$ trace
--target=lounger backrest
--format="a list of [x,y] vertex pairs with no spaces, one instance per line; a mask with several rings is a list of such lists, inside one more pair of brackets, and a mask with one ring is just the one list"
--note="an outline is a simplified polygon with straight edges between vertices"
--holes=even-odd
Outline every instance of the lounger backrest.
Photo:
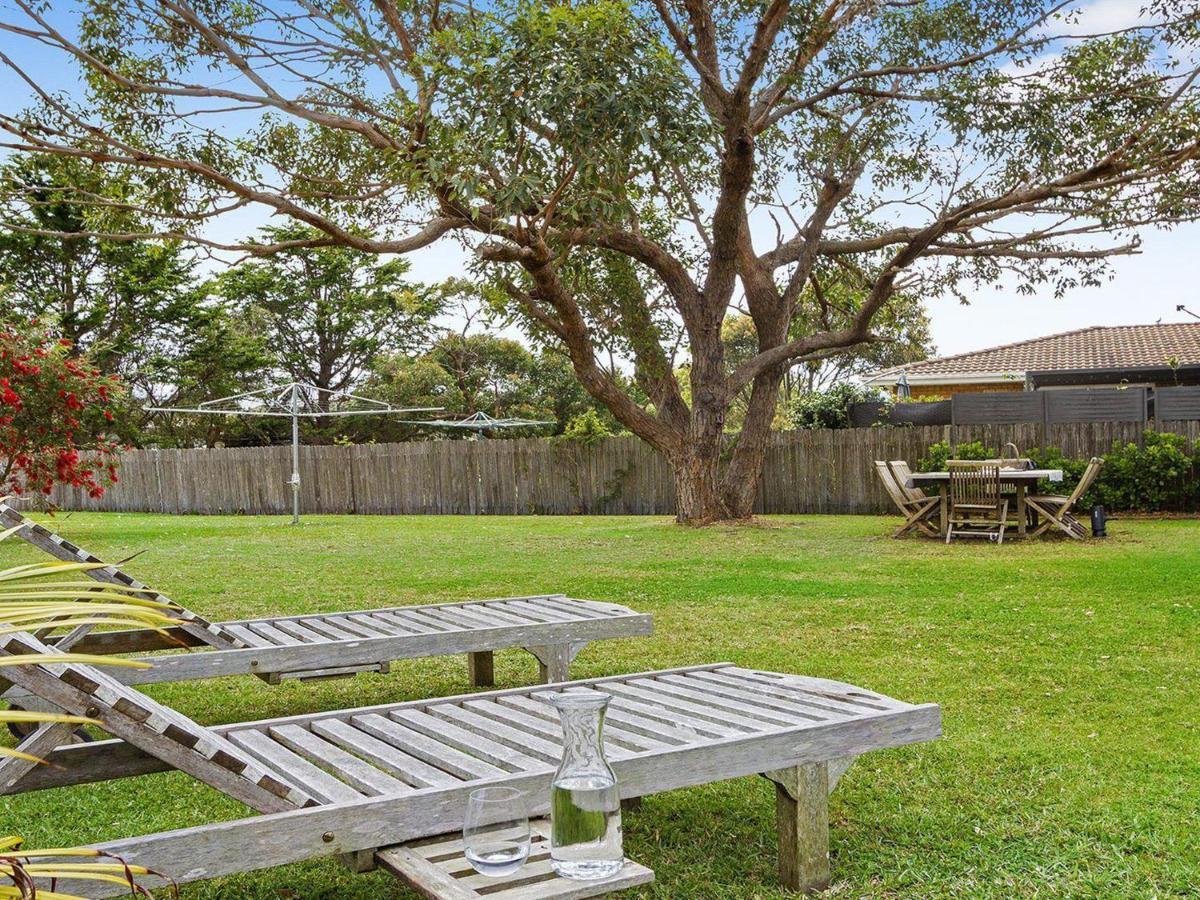
[[1104,460],[1094,456],[1090,461],[1079,481],[1070,494],[1065,509],[1070,510],[1080,498],[1090,487],[1104,465]]
[[[261,812],[278,812],[314,805],[316,801],[280,773],[272,772],[241,748],[187,717],[120,682],[95,667],[73,663],[32,662],[28,665],[5,666],[3,677],[65,712],[98,720],[107,732]],[[0,635],[0,656],[54,654],[55,650],[27,632],[11,632]]]
[[888,495],[902,512],[908,514],[907,499],[896,480],[886,462],[877,460],[874,464],[878,475]]
[[6,503],[0,502],[0,531],[17,527],[16,536],[62,561],[100,564],[97,568],[85,570],[85,574],[98,582],[128,587],[143,592],[145,597],[172,606],[172,617],[182,620],[180,628],[210,646],[220,649],[242,648],[248,645],[234,634],[183,607],[163,594],[134,579],[116,566],[107,564],[96,556],[68,541],[56,533],[27,518]]

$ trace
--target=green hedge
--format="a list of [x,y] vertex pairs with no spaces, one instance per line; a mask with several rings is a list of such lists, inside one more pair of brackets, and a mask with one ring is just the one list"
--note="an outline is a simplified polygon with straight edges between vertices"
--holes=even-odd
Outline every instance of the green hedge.
[[[1079,508],[1086,509],[1098,504],[1110,511],[1171,511],[1190,512],[1200,510],[1200,442],[1193,446],[1181,435],[1147,430],[1142,447],[1134,443],[1116,444],[1104,455],[1105,465],[1096,481],[1080,501]],[[1035,448],[1024,453],[1039,468],[1063,469],[1064,481],[1060,483],[1044,483],[1038,487],[1040,491],[1061,494],[1069,493],[1082,475],[1089,460],[1066,458],[1058,448]],[[927,454],[917,465],[919,472],[944,470],[948,458],[971,459],[997,458],[1000,454],[997,448],[986,447],[980,440],[958,444],[953,453],[948,442],[938,442],[930,447]]]

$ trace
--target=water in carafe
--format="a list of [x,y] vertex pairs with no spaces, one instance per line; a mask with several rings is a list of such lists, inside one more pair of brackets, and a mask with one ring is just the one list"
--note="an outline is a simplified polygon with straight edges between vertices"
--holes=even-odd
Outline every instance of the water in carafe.
[[571,690],[552,695],[550,699],[559,712],[564,732],[563,758],[551,786],[551,864],[560,876],[576,879],[599,879],[617,875],[624,863],[620,797],[615,775],[603,755],[602,732],[604,712],[612,697],[596,691]]

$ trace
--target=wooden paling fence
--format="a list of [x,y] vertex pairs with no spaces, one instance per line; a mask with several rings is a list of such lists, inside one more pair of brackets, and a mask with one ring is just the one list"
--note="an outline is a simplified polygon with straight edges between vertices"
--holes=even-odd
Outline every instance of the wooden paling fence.
[[[419,442],[377,445],[305,447],[301,449],[302,507],[306,513],[411,514],[674,514],[674,489],[670,467],[657,453],[635,437],[611,437],[589,446],[539,439]],[[759,491],[758,511],[766,513],[888,513],[892,506],[874,477],[873,460],[922,459],[931,444],[945,440],[957,443],[978,440],[996,448],[1010,440],[1020,448],[1057,447],[1073,459],[1105,454],[1115,443],[1141,442],[1144,428],[1140,423],[1079,423],[1068,425],[991,425],[869,428],[781,432],[771,438]],[[96,501],[77,489],[57,488],[53,501],[67,509],[224,514],[283,514],[291,512],[290,447],[130,451],[121,457],[121,481]],[[1159,428],[1200,440],[1200,422],[1159,423]]]

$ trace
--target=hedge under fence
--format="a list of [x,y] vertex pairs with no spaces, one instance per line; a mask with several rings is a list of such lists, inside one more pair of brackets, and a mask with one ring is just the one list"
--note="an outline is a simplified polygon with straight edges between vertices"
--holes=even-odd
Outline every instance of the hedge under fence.
[[[1191,446],[1186,438],[1178,434],[1146,430],[1143,447],[1133,443],[1117,443],[1104,455],[1105,465],[1093,485],[1081,499],[1079,507],[1085,509],[1100,504],[1110,511],[1165,511],[1192,512],[1200,510],[1200,441]],[[1063,483],[1041,483],[1038,489],[1042,493],[1065,494],[1073,490],[1089,460],[1066,458],[1058,448],[1035,448],[1021,452],[1039,468],[1063,469]],[[947,458],[980,459],[998,458],[1001,452],[978,441],[959,443],[954,449],[945,441],[931,445],[927,454],[917,465],[919,471],[945,470]]]

